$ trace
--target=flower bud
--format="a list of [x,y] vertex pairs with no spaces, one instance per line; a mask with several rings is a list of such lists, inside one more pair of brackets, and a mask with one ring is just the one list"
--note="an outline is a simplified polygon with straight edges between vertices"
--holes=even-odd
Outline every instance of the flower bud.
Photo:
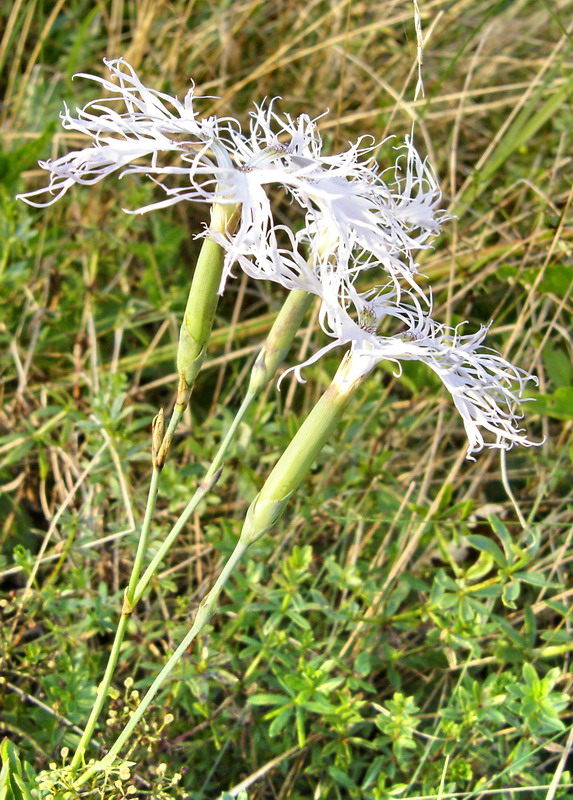
[[152,461],[154,466],[159,469],[163,467],[164,459],[160,464],[158,458],[165,431],[165,419],[163,409],[162,408],[154,418],[152,422]]

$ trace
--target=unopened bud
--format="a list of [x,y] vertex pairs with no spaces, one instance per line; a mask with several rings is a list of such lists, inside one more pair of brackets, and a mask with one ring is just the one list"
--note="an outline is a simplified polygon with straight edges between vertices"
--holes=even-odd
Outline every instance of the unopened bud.
[[165,428],[165,419],[163,409],[160,409],[159,413],[154,418],[152,422],[152,459],[154,466],[160,469],[164,464],[158,465],[158,458],[164,436]]

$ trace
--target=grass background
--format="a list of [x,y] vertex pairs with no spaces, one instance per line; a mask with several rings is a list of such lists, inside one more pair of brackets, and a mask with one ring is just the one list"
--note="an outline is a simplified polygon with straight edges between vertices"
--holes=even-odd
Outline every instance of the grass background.
[[[424,35],[424,97],[414,101],[417,53],[413,3],[358,0],[266,2],[17,0],[0,8],[1,152],[0,212],[2,319],[0,443],[1,627],[0,728],[37,770],[61,759],[61,748],[74,746],[101,674],[132,557],[150,475],[149,430],[153,414],[173,401],[175,343],[205,210],[184,204],[140,218],[120,211],[151,199],[152,189],[133,179],[75,189],[48,211],[35,211],[14,200],[14,194],[40,185],[37,158],[55,157],[84,143],[57,127],[63,100],[73,107],[95,97],[96,87],[71,76],[77,71],[104,73],[102,58],[124,55],[148,85],[182,97],[192,77],[209,111],[245,119],[253,102],[280,94],[283,112],[329,115],[320,122],[327,152],[363,135],[404,137],[415,120],[417,146],[432,159],[450,206],[458,215],[421,263],[435,296],[437,318],[476,326],[494,319],[489,343],[541,379],[536,402],[525,406],[527,427],[543,446],[507,453],[505,473],[497,451],[466,462],[463,428],[447,395],[426,368],[408,363],[401,379],[382,369],[368,382],[283,520],[259,545],[224,593],[223,609],[163,690],[131,752],[136,778],[97,790],[96,796],[122,797],[134,780],[138,796],[212,798],[246,789],[249,798],[571,797],[570,752],[572,495],[571,484],[573,385],[571,326],[572,2],[441,0],[419,3]],[[307,371],[307,384],[272,386],[242,427],[220,482],[171,554],[130,626],[111,704],[93,746],[109,742],[165,658],[186,631],[189,616],[236,540],[245,509],[284,446],[328,383],[340,356],[336,353]],[[181,511],[238,405],[251,362],[283,299],[279,289],[237,276],[220,304],[208,360],[163,477],[153,541],[158,541]],[[323,341],[314,308],[289,360],[300,361]],[[381,163],[391,155],[390,143],[380,150]]]

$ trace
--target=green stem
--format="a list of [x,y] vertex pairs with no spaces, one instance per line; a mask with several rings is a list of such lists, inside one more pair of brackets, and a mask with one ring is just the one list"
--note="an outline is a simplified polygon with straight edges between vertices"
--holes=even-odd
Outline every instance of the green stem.
[[219,476],[222,463],[229,446],[233,439],[237,429],[244,417],[254,398],[254,394],[247,394],[244,399],[230,427],[201,483],[166,538],[161,544],[138,583],[134,592],[134,606],[140,600],[157,569],[177,537],[181,532],[189,519],[205,496],[215,484]]
[[143,560],[147,551],[148,539],[152,520],[154,515],[159,485],[160,469],[154,465],[152,473],[149,491],[148,502],[146,506],[141,532],[129,582],[125,595],[124,606],[122,610],[122,615],[129,616],[133,613],[134,598],[135,590],[143,564]]
[[[174,409],[167,430],[163,436],[163,414],[155,418],[152,434],[153,469],[145,512],[133,566],[113,644],[103,678],[98,687],[94,704],[77,748],[70,765],[72,772],[76,771],[83,759],[108,693],[129,619],[140,596],[136,592],[147,548],[149,534],[155,508],[159,485],[159,477],[170,447],[173,436],[188,403],[192,388],[203,362],[215,315],[224,260],[224,249],[210,239],[204,239],[193,276],[180,333],[180,338],[177,356],[177,364],[180,380]],[[219,231],[224,232],[233,228],[236,206],[213,206],[210,224]]]
[[203,498],[216,482],[227,450],[239,426],[253,401],[270,381],[287,354],[313,297],[303,290],[295,290],[290,292],[270,331],[266,341],[254,364],[247,393],[232,423],[200,485],[166,538],[161,545],[146,569],[135,590],[134,603],[138,602],[156,570],[177,537]]
[[293,340],[314,297],[310,294],[303,290],[292,290],[287,297],[273,325],[265,343],[255,361],[251,374],[248,391],[258,394],[267,386],[290,349]]
[[76,782],[77,789],[87,782],[93,774],[112,764],[115,758],[139,722],[159,690],[191,643],[206,625],[216,609],[217,601],[224,586],[236,565],[246,550],[248,545],[239,541],[212,588],[199,605],[192,627],[159,673],[142,699],[130,720],[103,760],[90,767]]
[[[337,425],[350,401],[369,373],[369,368],[364,375],[360,360],[347,355],[343,360],[330,386],[325,392],[300,428],[271,472],[260,492],[249,507],[239,541],[212,588],[200,604],[192,627],[169,659],[144,696],[133,716],[105,757],[87,770],[76,783],[77,788],[86,783],[93,774],[110,766],[142,717],[157,693],[191,643],[202,630],[214,612],[221,591],[239,560],[253,542],[257,541],[278,519],[290,497],[310,470],[313,462]],[[144,584],[151,565],[139,583]],[[136,587],[136,597],[140,596],[139,587]]]
[[147,542],[156,502],[160,471],[154,464],[148,495],[147,503],[139,539],[137,551],[128,588],[125,595],[123,607],[103,678],[98,687],[94,704],[70,765],[72,773],[76,771],[83,759],[100,714],[105,703],[119,656],[121,646],[126,632],[128,621],[133,609],[134,590],[140,574],[144,555],[147,547]]
[[155,508],[160,470],[154,465],[143,525],[129,585],[125,595],[122,611],[103,679],[98,687],[96,698],[87,723],[71,763],[71,771],[75,772],[83,759],[108,693],[119,656],[120,649],[126,632],[128,620],[163,558],[191,515],[195,510],[205,495],[216,482],[218,469],[238,427],[252,401],[252,397],[246,397],[222,443],[204,479],[176,524],[157,552],[140,579],[143,558],[147,549],[148,533]]
[[[155,508],[160,472],[166,458],[172,438],[185,409],[183,402],[176,403],[166,432],[154,458],[154,466],[145,514],[135,559],[120,618],[104,676],[99,686],[91,713],[71,763],[72,772],[76,771],[83,759],[108,693],[116,666],[129,619],[161,562],[199,504],[217,481],[224,458],[239,426],[253,401],[271,379],[288,351],[313,298],[304,291],[296,290],[289,294],[270,331],[265,344],[257,357],[252,373],[248,391],[203,480],[177,521],[140,578],[143,561],[147,548],[149,531]],[[218,288],[219,281],[212,282],[212,288]],[[188,302],[186,312],[195,304]]]

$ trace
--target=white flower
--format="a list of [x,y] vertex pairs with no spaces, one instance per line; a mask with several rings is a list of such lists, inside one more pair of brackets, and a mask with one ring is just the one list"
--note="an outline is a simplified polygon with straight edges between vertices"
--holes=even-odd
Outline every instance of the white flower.
[[[165,192],[165,198],[132,211],[141,214],[183,201],[241,205],[240,222],[232,235],[218,235],[216,231],[205,231],[227,249],[221,292],[236,260],[249,256],[253,265],[248,272],[255,277],[269,277],[281,281],[282,266],[276,226],[268,193],[271,186],[280,186],[305,211],[304,234],[309,245],[311,259],[319,260],[327,255],[335,260],[346,261],[354,250],[364,251],[363,268],[374,262],[396,280],[405,279],[413,288],[416,269],[413,251],[428,246],[429,239],[437,233],[444,214],[437,209],[442,198],[429,166],[420,159],[408,138],[395,166],[393,181],[388,184],[381,177],[364,137],[340,153],[325,156],[316,121],[303,114],[296,119],[275,113],[273,101],[256,107],[250,115],[248,132],[244,133],[236,119],[197,116],[192,88],[182,101],[144,86],[129,63],[118,59],[105,62],[115,81],[83,73],[79,75],[100,84],[110,96],[90,102],[72,116],[67,106],[62,116],[63,127],[91,137],[92,145],[39,164],[51,174],[48,186],[19,196],[32,206],[45,206],[58,201],[74,183],[92,185],[114,172],[147,175]],[[265,270],[256,270],[258,262],[265,262]]]
[[[144,86],[130,64],[120,59],[105,62],[116,82],[85,74],[80,75],[101,85],[111,96],[90,102],[73,117],[67,107],[61,117],[64,128],[85,134],[93,140],[91,145],[40,165],[50,173],[49,186],[19,196],[33,206],[54,204],[74,183],[93,185],[111,173],[148,175],[164,192],[165,198],[130,212],[143,213],[184,201],[240,205],[240,222],[231,234],[209,229],[203,233],[219,242],[226,250],[221,291],[236,262],[252,277],[273,280],[290,289],[302,289],[321,297],[320,323],[332,341],[294,370],[301,380],[301,369],[335,346],[351,344],[353,370],[363,375],[381,361],[421,360],[442,379],[462,417],[469,440],[468,457],[485,447],[508,448],[515,444],[532,445],[518,425],[514,407],[520,401],[525,383],[535,379],[483,345],[487,327],[467,336],[431,319],[431,303],[417,286],[415,252],[428,247],[447,215],[440,209],[442,194],[428,162],[420,158],[409,136],[398,149],[396,164],[381,173],[372,155],[375,146],[363,137],[342,152],[325,156],[316,121],[304,114],[295,119],[275,113],[273,100],[252,110],[246,134],[235,119],[197,116],[192,88],[182,101]],[[268,187],[281,187],[303,212],[303,224],[296,234],[275,222]],[[393,282],[382,288],[361,294],[355,287],[358,273],[382,269]],[[401,327],[393,337],[380,335],[381,326],[388,317]],[[430,307],[424,311],[420,298]]]
[[416,251],[430,246],[430,240],[439,232],[441,223],[450,217],[440,207],[442,196],[438,183],[427,161],[421,159],[414,146],[410,137],[406,137],[405,144],[396,148],[400,154],[394,166],[384,172],[394,172],[394,179],[388,184],[378,173],[376,165],[369,164],[363,171],[345,180],[334,176],[325,176],[309,198],[317,208],[311,208],[307,216],[306,232],[312,249],[321,248],[320,257],[326,256],[324,241],[329,240],[332,257],[338,258],[341,250],[347,258],[356,248],[368,257],[362,260],[362,270],[374,265],[379,269],[381,265],[396,283],[403,278],[413,288],[417,288],[414,278],[418,270],[414,255]]
[[[439,232],[442,221],[448,217],[439,207],[442,196],[435,178],[427,162],[421,160],[408,136],[394,167],[394,181],[388,184],[380,177],[376,163],[368,155],[373,147],[362,147],[362,139],[343,152],[328,156],[322,154],[320,137],[312,121],[304,117],[299,118],[298,127],[306,119],[306,135],[297,137],[297,125],[288,119],[288,125],[270,109],[258,108],[251,121],[250,152],[243,168],[247,171],[242,202],[249,206],[248,196],[256,197],[262,185],[276,183],[282,186],[305,211],[305,226],[296,234],[300,242],[305,241],[312,262],[328,259],[340,263],[348,260],[355,251],[361,252],[360,269],[381,268],[398,284],[401,279],[417,290],[415,278],[417,271],[414,252],[429,247],[431,238]],[[232,265],[237,259],[252,277],[266,277],[270,272],[268,265],[281,259],[274,230],[269,214],[264,236],[257,236],[256,226],[248,227],[249,232],[218,240],[228,250],[228,260]],[[273,121],[290,136],[291,144],[283,150],[284,162],[278,168],[276,163],[265,173],[257,164],[261,157],[253,144],[263,139],[270,151],[281,146],[278,140],[272,141],[271,126]],[[258,264],[267,264],[263,274],[257,274]],[[260,212],[253,208],[253,217],[261,218]],[[246,267],[245,257],[250,258],[252,266]],[[402,160],[407,162],[403,175]]]
[[[170,96],[145,87],[129,64],[121,58],[104,62],[118,82],[113,83],[97,76],[82,73],[78,75],[102,85],[113,96],[89,102],[83,109],[76,109],[77,117],[72,116],[67,106],[61,115],[62,125],[66,130],[75,130],[94,139],[93,145],[67,154],[54,161],[39,162],[50,174],[49,186],[18,196],[29,204],[40,207],[50,205],[60,199],[74,183],[94,184],[109,174],[150,155],[150,165],[155,168],[159,152],[185,149],[186,143],[180,144],[173,140],[174,135],[183,135],[195,145],[204,141],[210,121],[197,121],[193,106],[193,90],[188,91],[183,103]],[[124,113],[118,113],[112,106],[120,100],[125,108]],[[31,199],[46,194],[52,196],[41,203]]]
[[[525,385],[530,380],[537,384],[537,379],[526,371],[514,366],[493,350],[482,345],[490,326],[482,326],[474,334],[462,334],[459,326],[450,329],[431,318],[431,303],[429,310],[423,309],[416,292],[398,289],[391,285],[362,294],[332,266],[324,264],[320,277],[323,299],[320,316],[321,327],[333,340],[303,363],[293,368],[298,379],[302,380],[301,369],[314,362],[326,352],[339,345],[350,344],[354,378],[368,373],[382,360],[393,361],[401,371],[401,362],[414,360],[423,362],[438,375],[449,392],[462,418],[468,439],[467,458],[486,447],[508,449],[517,444],[527,446],[537,444],[528,439],[518,422],[522,417],[514,410],[522,402]],[[398,330],[393,336],[380,335],[379,331],[387,322],[392,317],[398,325]]]

